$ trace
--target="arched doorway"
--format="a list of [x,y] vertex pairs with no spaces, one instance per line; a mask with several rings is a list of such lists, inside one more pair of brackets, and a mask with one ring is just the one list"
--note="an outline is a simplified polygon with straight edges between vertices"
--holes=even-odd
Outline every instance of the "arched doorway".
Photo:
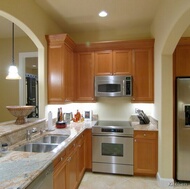
[[153,31],[155,39],[155,58],[154,56],[155,64],[155,108],[156,116],[159,121],[159,143],[158,172],[157,177],[162,187],[163,186],[168,186],[169,184],[174,182],[174,161],[173,157],[174,153],[173,118],[173,53],[178,42],[184,32],[190,24],[189,16],[190,14],[190,2],[184,0],[179,2],[176,4],[172,4],[168,1],[163,2],[162,5],[156,15],[153,27]]
[[45,90],[44,82],[45,80],[44,74],[43,74],[45,69],[44,68],[44,47],[41,42],[31,29],[25,24],[12,15],[0,10],[0,16],[4,17],[5,18],[11,22],[14,22],[18,27],[24,31],[33,42],[36,46],[38,51],[37,53],[39,66],[38,69],[38,73],[41,73],[38,79],[39,83],[39,116],[40,118],[44,118],[44,109],[46,104],[44,96],[46,95]]

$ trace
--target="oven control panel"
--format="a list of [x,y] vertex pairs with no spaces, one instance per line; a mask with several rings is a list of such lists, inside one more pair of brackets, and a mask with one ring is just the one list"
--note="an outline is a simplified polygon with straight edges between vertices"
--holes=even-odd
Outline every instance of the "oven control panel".
[[123,133],[123,129],[111,128],[102,128],[101,131],[104,132],[111,132],[114,133],[112,132],[117,133]]

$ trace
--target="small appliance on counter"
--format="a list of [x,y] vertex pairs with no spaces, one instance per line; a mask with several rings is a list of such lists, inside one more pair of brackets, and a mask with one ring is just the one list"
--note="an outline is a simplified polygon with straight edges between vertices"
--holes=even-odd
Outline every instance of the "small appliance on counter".
[[148,117],[143,111],[143,110],[138,109],[137,112],[138,113],[137,117],[139,118],[140,122],[140,124],[149,124],[150,122],[150,121]]

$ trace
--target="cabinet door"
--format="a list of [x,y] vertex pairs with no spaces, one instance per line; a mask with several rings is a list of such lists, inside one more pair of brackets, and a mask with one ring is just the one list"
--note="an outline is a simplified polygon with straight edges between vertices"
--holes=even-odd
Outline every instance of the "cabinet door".
[[87,52],[85,53],[78,53],[77,56],[77,87],[76,85],[77,90],[77,94],[76,101],[94,101],[94,53],[92,52]]
[[135,133],[133,134],[137,136],[134,136],[134,174],[137,175],[144,175],[155,176],[157,172],[158,158],[158,147],[157,136],[157,132],[144,133],[144,132],[139,131],[137,135]]
[[113,75],[131,75],[132,71],[132,51],[130,50],[116,50],[114,51],[113,52]]
[[65,188],[70,189],[76,189],[78,184],[77,179],[77,153],[76,149],[71,153],[73,154],[70,154],[67,161],[66,170],[66,185],[67,187]]
[[77,159],[78,163],[77,161],[78,169],[78,174],[77,172],[78,180],[79,183],[82,178],[84,174],[85,168],[85,151],[84,138],[84,134],[82,134],[80,140],[79,140],[77,145],[78,149],[77,150],[77,154],[78,158]]
[[63,80],[64,74],[63,55],[64,46],[65,45],[61,44],[54,45],[56,46],[50,45],[48,48],[48,103],[63,103],[65,98],[64,95],[64,85]]
[[92,129],[88,129],[86,130],[85,131],[85,165],[86,169],[91,171],[92,169]]
[[190,76],[190,46],[186,46],[188,45],[184,46],[177,46],[176,50],[175,51],[175,68],[176,76]]
[[67,189],[66,186],[66,160],[65,162],[57,164],[58,165],[54,168],[53,181],[53,188],[56,189]]
[[74,100],[74,55],[72,50],[66,45],[65,44],[64,53],[64,68],[65,84],[65,102],[69,102]]
[[139,49],[133,50],[133,65],[132,69],[133,75],[133,96],[132,101],[135,102],[153,102],[154,100],[154,77],[153,59],[153,49],[151,48],[149,49]]
[[112,75],[112,51],[110,50],[106,50],[108,51],[103,51],[95,52],[95,75]]

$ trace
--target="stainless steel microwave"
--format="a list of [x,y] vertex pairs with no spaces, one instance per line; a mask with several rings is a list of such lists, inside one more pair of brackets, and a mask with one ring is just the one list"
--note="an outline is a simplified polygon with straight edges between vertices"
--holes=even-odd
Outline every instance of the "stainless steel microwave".
[[126,75],[117,76],[113,75],[115,76],[95,76],[95,96],[98,97],[115,97],[132,96],[132,76]]

